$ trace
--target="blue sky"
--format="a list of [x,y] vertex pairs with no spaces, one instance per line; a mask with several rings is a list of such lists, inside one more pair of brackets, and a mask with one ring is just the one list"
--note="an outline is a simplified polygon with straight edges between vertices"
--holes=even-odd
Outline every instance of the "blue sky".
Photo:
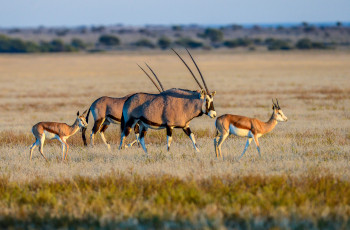
[[264,23],[312,22],[321,22],[350,21],[350,0],[242,0],[238,1],[234,0],[174,0],[172,1],[162,0],[50,0],[0,0],[0,27],[16,27],[37,26],[41,25],[46,26],[108,25],[120,23],[127,25],[162,24],[227,24],[236,23],[241,24]]

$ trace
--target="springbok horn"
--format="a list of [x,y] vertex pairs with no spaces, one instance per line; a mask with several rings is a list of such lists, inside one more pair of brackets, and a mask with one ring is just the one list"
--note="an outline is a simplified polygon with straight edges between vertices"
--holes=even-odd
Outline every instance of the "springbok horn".
[[273,97],[272,100],[273,106],[277,108],[276,104],[275,103],[273,100]]
[[164,89],[161,82],[160,81],[155,73],[150,67],[147,63],[145,63],[147,67],[148,67],[155,77],[159,84],[162,90],[163,92],[164,90]]
[[203,89],[203,88],[193,73],[189,67],[179,54],[172,48],[171,48],[175,53],[181,60],[185,65],[190,72],[193,77],[201,89]]
[[162,92],[151,77],[149,75],[141,66],[137,64],[149,78],[161,94],[161,92]]
[[276,97],[275,99],[277,103],[278,108],[280,109],[279,102],[278,104],[278,99]]
[[186,50],[190,56],[198,71],[200,75],[206,90],[207,90],[207,94],[210,94],[210,91],[209,91],[205,81],[201,72],[198,66],[192,56],[188,49],[186,47]]

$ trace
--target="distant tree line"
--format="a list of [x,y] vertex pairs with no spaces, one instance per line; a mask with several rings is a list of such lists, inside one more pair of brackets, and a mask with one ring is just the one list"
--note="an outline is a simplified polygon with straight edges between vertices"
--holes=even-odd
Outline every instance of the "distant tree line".
[[[334,44],[327,44],[313,41],[307,38],[303,38],[294,43],[289,40],[272,38],[263,39],[259,38],[239,38],[228,40],[224,40],[223,32],[218,29],[206,29],[203,34],[198,34],[199,39],[188,37],[180,37],[171,39],[165,36],[158,38],[155,42],[146,38],[142,38],[132,43],[128,44],[129,47],[154,49],[158,48],[163,49],[167,49],[171,47],[178,46],[194,49],[205,49],[218,48],[222,47],[231,49],[239,47],[246,47],[252,49],[258,46],[265,46],[269,50],[285,50],[298,49],[302,50],[317,49],[325,49],[332,48]],[[97,50],[100,51],[117,48],[121,46],[121,40],[116,36],[106,34],[108,35],[101,35],[96,44],[86,44],[81,39],[73,38],[70,43],[65,43],[59,39],[55,39],[51,41],[41,41],[37,43],[29,41],[25,41],[17,38],[11,38],[4,35],[0,35],[0,53],[25,53],[66,52],[89,51]],[[209,39],[209,43],[202,40],[204,39]],[[179,30],[179,28],[175,28],[174,29]]]

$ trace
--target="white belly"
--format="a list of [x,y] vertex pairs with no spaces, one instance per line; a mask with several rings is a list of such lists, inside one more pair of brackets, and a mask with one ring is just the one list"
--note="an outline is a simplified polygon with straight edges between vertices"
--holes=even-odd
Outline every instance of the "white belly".
[[47,139],[58,139],[58,136],[56,134],[46,131],[44,131],[45,137]]
[[252,137],[251,131],[247,129],[238,128],[234,126],[231,123],[229,130],[230,134],[233,134],[237,136],[244,137]]

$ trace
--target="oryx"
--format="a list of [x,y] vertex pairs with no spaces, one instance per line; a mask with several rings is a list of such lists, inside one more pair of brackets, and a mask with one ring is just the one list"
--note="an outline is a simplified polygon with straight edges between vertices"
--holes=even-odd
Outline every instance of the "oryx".
[[182,58],[173,50],[183,62],[189,70],[201,89],[200,91],[194,91],[183,89],[179,89],[175,88],[167,90],[159,94],[137,93],[127,99],[124,104],[121,124],[122,134],[119,149],[123,148],[124,138],[129,135],[132,128],[138,123],[140,124],[140,142],[145,152],[147,153],[144,138],[148,128],[157,129],[166,129],[167,133],[167,148],[169,152],[172,137],[172,132],[174,128],[182,128],[183,130],[190,138],[196,151],[199,151],[194,136],[189,127],[190,121],[194,118],[205,114],[212,118],[216,117],[216,112],[214,108],[213,99],[215,91],[210,93],[203,77],[196,63],[187,49],[187,51],[195,65],[202,79],[206,90],[205,91],[199,82]]
[[[104,133],[110,124],[120,124],[122,115],[122,111],[124,103],[129,97],[134,94],[130,94],[120,98],[116,98],[104,96],[99,98],[92,103],[87,113],[86,118],[86,122],[88,123],[89,114],[92,113],[94,120],[94,125],[91,132],[90,139],[90,143],[92,147],[94,144],[94,138],[95,134],[99,132],[102,140],[109,150],[110,146],[107,142]],[[162,85],[157,76],[151,68],[146,64],[153,74],[157,80],[160,86],[160,89],[154,81],[142,67],[138,65],[142,70],[149,78],[155,86],[160,93],[165,90]],[[129,146],[131,146],[138,141],[139,131],[139,127],[137,123],[134,127],[136,138]],[[86,136],[85,135],[87,129],[85,126],[82,130],[82,138],[85,146],[87,146]]]

